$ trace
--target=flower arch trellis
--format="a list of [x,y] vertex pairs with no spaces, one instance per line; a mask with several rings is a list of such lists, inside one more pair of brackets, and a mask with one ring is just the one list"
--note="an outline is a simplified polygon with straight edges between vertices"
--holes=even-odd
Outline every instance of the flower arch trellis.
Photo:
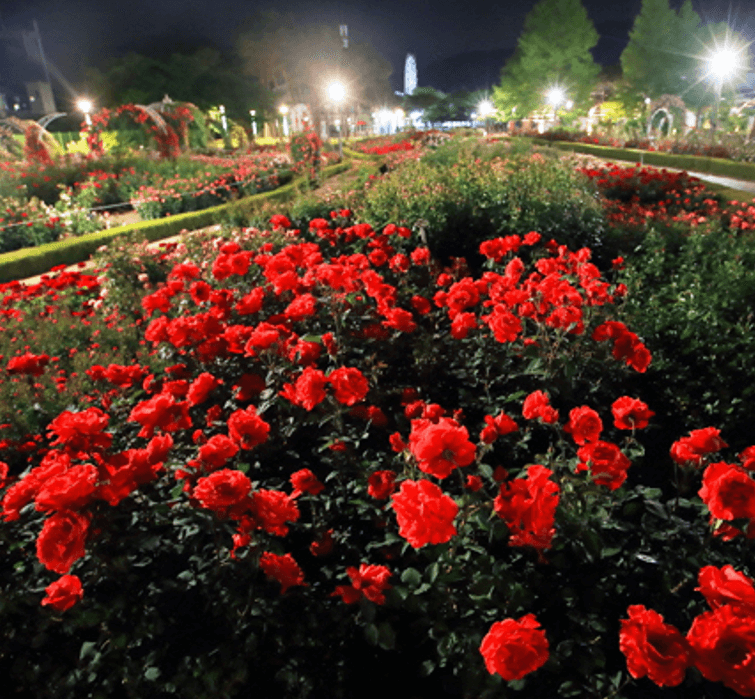
[[661,113],[665,114],[668,121],[668,130],[670,134],[673,127],[675,110],[681,110],[682,119],[687,107],[681,98],[675,95],[663,95],[650,103],[648,110],[649,114],[647,122],[647,133],[651,135],[653,121],[657,115]]
[[[159,153],[162,158],[176,158],[180,152],[180,145],[179,136],[171,125],[167,123],[161,114],[151,106],[127,104],[112,110],[105,108],[91,117],[91,124],[83,124],[82,133],[86,139],[92,155],[100,155],[104,153],[101,135],[112,118],[125,114],[130,115],[136,123],[144,126],[148,134],[154,138]],[[173,113],[179,123],[186,119],[192,119],[190,109],[185,112]],[[153,123],[147,126],[149,119]]]
[[[0,140],[6,141],[9,145],[13,143],[12,130],[24,135],[23,157],[28,161],[48,165],[52,164],[52,153],[60,152],[60,146],[54,137],[42,126],[35,121],[19,119],[15,117],[8,117],[0,121],[0,131]],[[7,149],[11,154],[14,150],[12,146]]]

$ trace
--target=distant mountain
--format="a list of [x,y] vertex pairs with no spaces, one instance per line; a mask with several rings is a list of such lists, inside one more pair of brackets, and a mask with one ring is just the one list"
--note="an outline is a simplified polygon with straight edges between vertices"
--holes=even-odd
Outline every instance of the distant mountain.
[[501,69],[512,53],[513,49],[499,49],[490,51],[479,50],[462,53],[423,66],[421,56],[418,56],[418,86],[430,86],[447,93],[463,90],[472,91],[483,89],[490,89],[500,81],[500,73]]

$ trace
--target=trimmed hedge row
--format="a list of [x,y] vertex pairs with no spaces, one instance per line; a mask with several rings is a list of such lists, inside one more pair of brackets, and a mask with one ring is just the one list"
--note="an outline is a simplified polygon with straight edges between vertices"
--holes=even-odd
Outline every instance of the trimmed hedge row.
[[[269,192],[262,193],[195,212],[189,212],[164,218],[135,223],[47,244],[33,248],[27,248],[0,255],[0,283],[31,277],[49,271],[51,267],[59,265],[72,265],[87,259],[101,246],[120,236],[139,231],[150,243],[176,235],[186,229],[193,230],[212,225],[233,206],[252,209],[266,202],[281,202],[289,200],[295,196],[301,177],[289,183]],[[338,175],[348,169],[350,163],[343,162],[324,169],[322,175],[325,179]]]

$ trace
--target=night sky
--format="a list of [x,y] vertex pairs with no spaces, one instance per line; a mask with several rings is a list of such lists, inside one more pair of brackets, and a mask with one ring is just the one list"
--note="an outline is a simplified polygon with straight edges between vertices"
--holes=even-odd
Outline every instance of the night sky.
[[[131,50],[147,54],[157,52],[163,55],[208,44],[229,51],[233,48],[235,32],[245,18],[264,8],[290,12],[313,24],[348,24],[351,41],[368,41],[394,66],[393,89],[402,89],[403,61],[409,51],[417,56],[419,85],[427,85],[428,68],[437,83],[442,77],[432,68],[444,59],[470,51],[495,51],[497,56],[513,53],[525,17],[536,0],[503,0],[482,2],[478,0],[377,0],[361,2],[290,0],[286,2],[261,0],[1,0],[0,18],[7,28],[31,28],[32,19],[39,23],[45,52],[73,84],[85,89],[81,76],[84,66],[99,66],[107,58],[120,56]],[[582,0],[601,38],[593,56],[604,66],[617,63],[628,38],[628,34],[642,0]],[[710,0],[697,0],[694,7],[705,21],[729,21],[731,26],[755,40],[755,2],[742,2],[726,5]],[[493,70],[496,83],[500,66]]]

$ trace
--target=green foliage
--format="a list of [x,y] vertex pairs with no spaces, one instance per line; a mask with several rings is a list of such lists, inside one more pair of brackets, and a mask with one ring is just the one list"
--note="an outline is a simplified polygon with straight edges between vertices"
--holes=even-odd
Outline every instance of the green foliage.
[[752,437],[749,421],[755,396],[752,369],[755,364],[755,248],[751,237],[738,236],[719,223],[712,223],[690,235],[688,227],[651,228],[639,246],[628,258],[623,276],[630,290],[624,310],[635,328],[654,349],[654,366],[644,379],[670,430],[682,423],[695,428],[713,424],[722,428],[733,447],[742,449],[750,444]]
[[600,70],[589,51],[598,43],[598,35],[580,0],[540,0],[528,14],[515,53],[502,69],[501,82],[494,90],[493,99],[498,109],[509,119],[514,107],[517,118],[522,118],[535,109],[545,105],[547,91],[554,87],[561,87],[578,110],[591,107],[590,94],[597,80]]
[[[379,226],[392,222],[423,232],[432,251],[443,260],[456,255],[466,257],[471,264],[479,264],[479,242],[495,235],[522,234],[534,230],[576,247],[597,244],[605,227],[602,211],[592,185],[574,172],[573,168],[537,154],[531,157],[519,156],[508,160],[469,158],[454,146],[444,146],[426,161],[408,162],[397,171],[368,188],[364,202],[355,209],[358,216]],[[458,160],[449,163],[444,157],[447,147]]]

